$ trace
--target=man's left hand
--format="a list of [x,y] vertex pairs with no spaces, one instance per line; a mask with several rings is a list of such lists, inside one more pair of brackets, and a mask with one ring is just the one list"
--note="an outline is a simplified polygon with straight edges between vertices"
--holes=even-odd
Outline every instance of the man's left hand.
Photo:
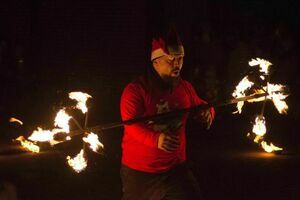
[[211,109],[208,109],[204,110],[199,113],[200,119],[202,122],[207,124],[206,129],[209,129],[212,123],[212,119],[213,121],[212,116],[210,110]]

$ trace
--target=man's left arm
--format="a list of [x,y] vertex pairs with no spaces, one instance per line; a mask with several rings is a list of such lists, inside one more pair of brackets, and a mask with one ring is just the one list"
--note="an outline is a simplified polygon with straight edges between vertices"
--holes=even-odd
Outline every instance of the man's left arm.
[[[194,118],[199,121],[207,124],[207,129],[209,129],[215,116],[215,111],[213,107],[211,107],[209,108],[204,110],[200,110],[199,112],[195,114]],[[205,100],[201,99],[197,94],[194,88],[191,84],[187,82],[187,86],[189,91],[190,91],[191,98],[191,102],[192,106],[197,106],[203,104],[208,104]]]

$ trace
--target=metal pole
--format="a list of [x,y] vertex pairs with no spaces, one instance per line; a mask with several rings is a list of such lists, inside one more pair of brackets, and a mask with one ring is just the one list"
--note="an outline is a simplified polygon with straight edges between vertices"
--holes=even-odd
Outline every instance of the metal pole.
[[127,120],[112,123],[90,127],[85,130],[79,131],[81,132],[75,131],[71,131],[69,135],[74,136],[82,134],[82,132],[90,132],[101,131],[110,129],[124,126],[125,125],[131,125],[135,123],[143,122],[153,120],[153,121],[164,118],[168,118],[180,115],[191,112],[194,112],[207,109],[211,107],[215,107],[215,108],[224,106],[236,103],[242,101],[247,101],[253,99],[262,97],[267,95],[267,93],[264,93],[260,94],[256,94],[244,97],[233,99],[228,100],[220,103],[206,104],[202,104],[200,105],[187,108],[179,109],[168,112],[153,115],[135,118]]

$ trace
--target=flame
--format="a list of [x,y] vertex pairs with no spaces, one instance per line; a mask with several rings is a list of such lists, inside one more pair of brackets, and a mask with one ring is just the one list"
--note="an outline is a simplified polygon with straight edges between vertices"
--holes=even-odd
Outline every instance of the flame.
[[16,122],[20,124],[21,125],[23,125],[23,122],[18,119],[12,117],[12,118],[9,119],[9,122]]
[[[248,77],[249,76],[247,76],[243,78],[236,87],[235,91],[232,94],[233,97],[236,98],[244,97],[246,96],[245,91],[250,88],[255,84],[249,80]],[[244,104],[244,102],[242,101],[238,102],[237,105],[238,113],[241,113],[242,112],[242,108]]]
[[61,109],[57,114],[56,116],[54,125],[63,129],[62,130],[61,132],[65,132],[68,133],[70,132],[69,127],[69,123],[68,125],[70,118],[71,120],[71,116],[70,116],[66,113],[64,109]]
[[262,136],[266,134],[266,130],[265,119],[263,116],[259,116],[257,117],[256,117],[254,126],[253,127],[252,132],[256,134],[256,135],[261,137]]
[[261,141],[263,137],[262,136],[256,135],[253,141],[256,143],[260,143],[258,142]]
[[267,90],[269,94],[268,98],[272,100],[276,108],[280,114],[287,114],[288,106],[286,102],[283,100],[289,95],[285,94],[284,93],[285,87],[284,85],[276,84],[268,84],[267,86]]
[[26,140],[23,136],[19,136],[19,137],[15,139],[20,142],[23,147],[32,152],[37,153],[41,150],[40,149],[39,146],[30,141]]
[[[261,96],[263,97],[254,98],[246,101],[251,103],[263,101],[267,98],[268,100],[268,94],[265,95],[267,96]],[[267,90],[261,89],[255,89],[254,92],[254,94],[265,94],[266,92],[265,91]]]
[[[269,66],[273,64],[268,61],[263,59],[257,58],[255,59],[257,60],[253,59],[252,60],[248,62],[249,66],[254,66],[259,65],[260,67],[260,72],[267,74],[269,74]],[[262,79],[264,80],[263,77]]]
[[[288,95],[285,90],[286,90],[284,85],[276,84],[271,84],[268,80],[266,86],[261,86],[260,85],[261,89],[255,89],[250,92],[255,92],[251,95],[257,94],[261,94],[266,93],[266,95],[255,99],[247,100],[249,102],[254,102],[265,101],[266,99],[271,100],[276,108],[280,114],[287,114],[288,106],[286,102],[284,101]],[[253,125],[252,132],[256,135],[253,142],[259,143],[266,152],[270,152],[282,150],[283,149],[272,144],[268,145],[267,142],[263,141],[263,137],[266,133],[267,129],[265,124],[266,122],[264,116],[258,116],[255,120],[255,124]],[[259,76],[261,80],[266,80],[266,76],[269,75],[269,70],[272,63],[263,59],[257,58],[253,59],[248,63],[251,67],[259,65],[259,72],[262,72]],[[247,75],[241,81],[236,87],[236,88],[232,95],[235,98],[245,97],[245,91],[249,90],[255,84],[249,80]],[[237,113],[241,113],[244,102],[239,102],[237,105]],[[252,136],[248,132],[248,137]]]
[[80,109],[83,112],[81,113],[86,113],[88,109],[87,110],[86,102],[88,99],[89,98],[93,97],[89,95],[90,94],[79,92],[72,92],[70,93],[69,94],[69,98],[76,100],[77,102],[76,108]]
[[83,137],[83,141],[90,144],[90,148],[95,152],[98,152],[96,151],[100,148],[102,148],[105,146],[99,141],[98,136],[98,135],[91,132],[91,133],[86,136],[88,137]]
[[284,149],[279,147],[278,147],[274,145],[273,145],[271,142],[269,146],[267,143],[268,142],[262,141],[261,144],[262,148],[267,152],[270,153],[274,151],[280,151]]
[[33,141],[38,141],[43,142],[48,141],[52,141],[54,138],[55,133],[49,130],[43,130],[42,128],[38,127],[37,126],[37,130],[32,131],[34,132],[27,138]]
[[[258,90],[255,91],[255,94],[260,94],[265,92],[263,91],[267,91],[268,95],[266,96],[268,100],[271,100],[276,108],[280,114],[287,114],[288,106],[286,102],[284,101],[288,95],[285,91],[286,86],[280,84],[276,84],[268,83],[267,86],[264,87],[263,86],[264,90]],[[258,98],[249,100],[248,102],[257,102],[265,100],[265,97],[260,97]]]
[[44,130],[38,126],[36,131],[35,129],[32,134],[28,137],[29,140],[34,141],[46,142],[50,142],[51,145],[53,145],[57,143],[57,141],[55,141],[54,136],[58,133],[63,133],[61,132],[68,133],[69,133],[69,125],[68,123],[71,118],[65,111],[64,109],[61,109],[57,114],[56,116],[54,125],[60,128],[55,128],[51,130]]
[[87,166],[87,161],[84,156],[84,150],[82,149],[79,154],[78,154],[73,158],[72,158],[69,156],[67,156],[67,162],[69,165],[70,166],[78,173],[79,173],[84,170]]
[[[285,89],[286,87],[284,85],[267,83],[267,85],[262,87],[264,89],[256,89],[253,94],[259,94],[267,92],[269,94],[265,97],[261,97],[254,99],[249,100],[248,102],[257,102],[265,100],[266,98],[272,101],[280,114],[287,114],[288,106],[286,102],[284,101],[288,94],[285,94]],[[248,76],[245,76],[239,83],[236,87],[236,88],[232,95],[234,98],[238,98],[246,96],[245,91],[251,88],[254,84],[254,83],[249,80]],[[269,66],[273,64],[268,61],[263,59],[258,58],[256,59],[252,59],[249,63],[250,66],[254,66],[259,65],[260,67],[260,72],[264,73],[266,75],[270,74],[269,73]],[[237,105],[237,112],[234,113],[241,113],[244,102],[238,102]],[[265,76],[264,75],[260,75],[261,80],[265,80]]]
[[263,116],[259,116],[257,117],[256,117],[254,126],[253,127],[252,132],[256,134],[256,137],[254,138],[254,142],[257,143],[261,142],[260,143],[262,147],[266,152],[270,153],[274,151],[279,151],[284,149],[277,147],[271,143],[269,146],[267,143],[268,142],[262,141],[263,137],[266,133],[266,131],[265,118]]

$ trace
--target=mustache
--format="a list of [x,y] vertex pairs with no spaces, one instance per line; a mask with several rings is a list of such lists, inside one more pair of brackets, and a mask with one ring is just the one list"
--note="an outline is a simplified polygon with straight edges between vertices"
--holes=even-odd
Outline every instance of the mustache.
[[178,67],[177,67],[173,69],[172,68],[172,72],[177,71],[179,71],[182,70]]

